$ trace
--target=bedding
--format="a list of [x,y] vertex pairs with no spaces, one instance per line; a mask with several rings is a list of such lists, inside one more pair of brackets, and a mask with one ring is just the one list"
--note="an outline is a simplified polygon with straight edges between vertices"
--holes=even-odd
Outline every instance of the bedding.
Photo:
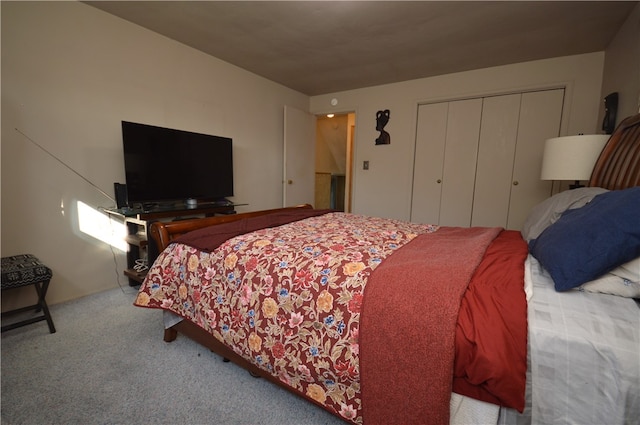
[[636,423],[640,417],[640,310],[635,300],[618,296],[577,291],[557,292],[551,276],[531,254],[527,261],[527,274],[532,284],[532,294],[528,309],[530,364],[527,377],[527,405],[522,415],[510,409],[501,409],[499,424],[598,424],[619,425]]
[[[470,280],[476,278],[478,269],[497,267],[495,263],[485,255],[497,244],[503,244],[516,251],[521,238],[514,232],[504,232],[500,229],[469,228],[440,228],[437,232],[415,240],[380,265],[367,284],[360,329],[360,350],[363,417],[366,423],[386,423],[391,418],[401,419],[400,423],[421,423],[427,417],[430,423],[448,423],[449,413],[447,406],[452,387],[451,372],[454,362],[455,328],[457,321],[471,317],[457,315],[464,294],[473,295],[467,290]],[[489,401],[496,401],[490,390],[521,408],[518,402],[524,398],[524,389],[526,332],[522,331],[520,340],[506,342],[502,339],[476,338],[471,333],[474,322],[469,323],[467,336],[475,342],[488,344],[491,348],[483,351],[491,361],[474,363],[471,355],[457,357],[461,380],[453,382],[453,391],[481,399],[489,392]],[[493,356],[511,343],[522,348],[520,357],[516,355],[511,361],[517,364],[521,360],[520,374],[503,367],[509,364]],[[524,298],[521,270],[517,277],[513,303]],[[481,385],[493,376],[500,383],[494,388],[480,385],[477,392],[472,391],[474,381]],[[510,275],[501,276],[491,273],[491,280],[513,284]],[[486,319],[495,327],[496,314],[490,314]],[[524,301],[516,313],[520,313],[524,322]],[[477,295],[470,303],[483,301]],[[479,283],[473,287],[478,290],[485,288]],[[504,386],[506,381],[513,382],[513,387]],[[407,397],[407,394],[420,394],[420,397]],[[526,253],[524,243],[519,252]],[[520,265],[524,258],[514,260]],[[388,385],[397,381],[401,385]],[[488,309],[494,313],[500,309]]]
[[527,255],[524,242],[516,232],[503,232],[487,250],[481,263],[476,270],[461,303],[457,324],[456,339],[456,368],[454,372],[454,387],[456,392],[477,399],[486,401],[496,405],[513,407],[520,411],[524,409],[524,390],[526,382],[526,366],[527,324],[525,295],[527,286],[523,288],[522,281],[525,275],[525,262]]
[[[451,390],[474,397],[520,409],[524,406],[526,358],[526,302],[522,285],[523,274],[522,259],[526,254],[526,245],[517,232],[494,229],[443,228],[343,213],[323,212],[286,222],[268,223],[266,228],[257,230],[248,224],[239,225],[248,231],[232,230],[233,237],[210,244],[210,229],[184,237],[164,250],[151,268],[137,298],[135,305],[168,310],[194,323],[288,387],[344,419],[356,423],[386,422],[392,417],[403,422],[448,423]],[[505,323],[485,348],[480,342],[483,325],[475,325],[471,314],[466,322],[457,321],[463,295],[481,293],[484,286],[493,294],[482,301],[495,315],[485,316],[486,324]],[[473,272],[502,264],[484,253],[506,249],[517,254],[512,272],[483,284]],[[492,357],[487,351],[514,353],[508,365],[521,364],[503,375],[494,369],[487,380],[475,374],[488,372],[480,359]],[[414,408],[396,411],[387,390],[400,388],[395,397],[407,402],[407,391],[415,390],[409,400],[417,399]],[[466,342],[465,355],[455,356],[457,339]],[[513,317],[499,307],[506,305],[514,307]],[[513,291],[499,291],[500,284],[514,287]],[[458,371],[458,383],[451,381],[454,370]],[[230,230],[223,225],[217,231],[228,234]],[[424,268],[419,276],[415,263]],[[456,332],[464,332],[464,338],[456,338]],[[468,360],[465,364],[456,363],[458,358]],[[466,291],[468,285],[477,289]]]
[[523,226],[522,233],[523,238],[528,242],[536,238],[548,227],[559,219],[564,212],[570,209],[580,208],[588,203],[597,195],[608,192],[608,190],[600,187],[585,187],[572,190],[567,190],[554,195],[534,206],[530,212]]
[[582,207],[565,211],[557,221],[548,227],[536,238],[529,242],[530,251],[549,272],[553,279],[556,290],[563,291],[571,289],[595,279],[632,260],[640,255],[640,186],[623,190],[612,191],[595,196],[592,201]]
[[640,257],[629,262],[622,264],[610,272],[600,277],[585,283],[575,289],[583,291],[608,294],[631,298],[636,298],[640,299]]
[[[527,294],[529,336],[526,402],[525,409],[519,413],[507,408],[501,408],[498,424],[604,424],[619,425],[636,423],[640,413],[640,301],[632,299],[640,296],[640,257],[624,262],[635,253],[634,242],[640,227],[640,221],[637,214],[638,188],[609,192],[595,187],[580,192],[568,191],[554,196],[533,209],[528,222],[539,224],[538,232],[529,243],[551,231],[566,245],[533,249],[525,262],[525,290]],[[590,253],[603,248],[617,252],[605,269],[612,269],[605,273],[589,271],[597,277],[559,293],[555,276],[546,268],[563,267],[568,274],[585,267],[571,270],[565,265],[565,249],[588,264],[591,260]],[[607,233],[600,245],[585,242],[584,233],[596,238],[602,231]],[[571,218],[568,226],[561,222],[565,214]],[[536,258],[536,252],[545,260],[545,264]]]

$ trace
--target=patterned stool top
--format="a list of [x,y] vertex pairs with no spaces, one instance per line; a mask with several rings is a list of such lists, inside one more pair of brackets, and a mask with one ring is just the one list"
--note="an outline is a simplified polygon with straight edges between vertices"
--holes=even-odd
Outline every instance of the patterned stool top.
[[24,254],[14,256],[1,258],[1,289],[14,288],[33,284],[51,279],[52,275],[51,269],[44,265],[33,254]]

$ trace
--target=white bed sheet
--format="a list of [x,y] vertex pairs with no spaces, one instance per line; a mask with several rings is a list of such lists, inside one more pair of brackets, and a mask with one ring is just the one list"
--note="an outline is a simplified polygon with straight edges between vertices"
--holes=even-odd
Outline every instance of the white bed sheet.
[[640,416],[640,308],[636,300],[616,296],[575,291],[559,293],[555,291],[552,279],[533,256],[529,256],[526,268],[532,281],[533,293],[528,305],[530,367],[527,376],[527,407],[522,415],[510,409],[502,409],[499,424],[609,424],[638,424]]

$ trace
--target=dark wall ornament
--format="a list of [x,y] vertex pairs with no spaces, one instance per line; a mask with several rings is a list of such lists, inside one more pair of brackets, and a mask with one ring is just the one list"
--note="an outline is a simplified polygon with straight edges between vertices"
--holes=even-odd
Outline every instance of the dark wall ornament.
[[378,111],[376,114],[376,130],[380,132],[379,137],[375,140],[375,144],[378,145],[386,144],[390,144],[390,137],[389,133],[384,130],[384,128],[388,122],[390,117],[390,110],[387,109],[383,111]]
[[616,124],[616,119],[618,107],[618,92],[613,92],[605,97],[604,100],[605,113],[603,121],[602,130],[607,134],[612,134],[615,128]]

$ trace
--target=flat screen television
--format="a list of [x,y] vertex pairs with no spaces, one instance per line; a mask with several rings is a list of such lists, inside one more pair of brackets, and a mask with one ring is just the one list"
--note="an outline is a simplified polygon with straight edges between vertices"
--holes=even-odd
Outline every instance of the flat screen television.
[[180,201],[188,202],[201,201],[217,201],[233,195],[233,176],[232,139],[228,138],[154,126],[126,121],[122,121],[122,132],[127,193],[129,205],[134,206],[138,204],[146,205],[163,204]]

